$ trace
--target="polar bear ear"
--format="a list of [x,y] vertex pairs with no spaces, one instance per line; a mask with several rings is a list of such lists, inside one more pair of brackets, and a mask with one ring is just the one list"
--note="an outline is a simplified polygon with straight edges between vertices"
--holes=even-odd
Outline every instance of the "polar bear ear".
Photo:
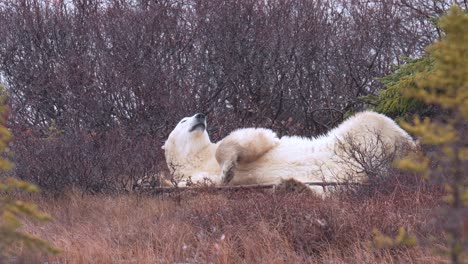
[[163,146],[162,144],[161,149],[165,150],[166,148],[166,141],[164,141]]

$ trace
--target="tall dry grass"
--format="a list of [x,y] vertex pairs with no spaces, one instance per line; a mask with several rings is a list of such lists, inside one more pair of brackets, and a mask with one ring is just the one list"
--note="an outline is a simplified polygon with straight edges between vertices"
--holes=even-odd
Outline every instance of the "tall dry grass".
[[[322,199],[308,193],[278,191],[274,192],[269,191],[205,192],[153,197],[133,194],[116,196],[94,195],[81,195],[77,192],[70,192],[65,196],[55,199],[44,196],[31,197],[43,209],[55,217],[55,222],[43,225],[27,223],[24,230],[48,240],[61,249],[62,253],[57,256],[41,256],[20,248],[15,262],[34,263],[146,263],[370,263],[437,263],[443,258],[434,251],[443,235],[438,230],[439,193],[431,188],[422,186],[409,186],[405,183],[395,182],[375,187],[372,191],[337,194],[330,198]],[[376,228],[389,235],[395,234],[400,226],[419,238],[419,246],[387,249],[377,249],[372,246],[373,236],[372,229]]]

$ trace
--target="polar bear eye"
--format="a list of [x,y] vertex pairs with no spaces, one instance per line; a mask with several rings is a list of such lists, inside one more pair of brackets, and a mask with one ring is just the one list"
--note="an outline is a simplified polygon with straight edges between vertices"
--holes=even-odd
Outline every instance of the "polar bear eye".
[[188,120],[183,120],[179,123],[183,123],[187,121]]

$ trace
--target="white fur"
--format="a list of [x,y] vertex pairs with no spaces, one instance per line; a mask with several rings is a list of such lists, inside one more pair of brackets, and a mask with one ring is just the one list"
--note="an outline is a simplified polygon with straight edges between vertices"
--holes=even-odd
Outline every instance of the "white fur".
[[[188,132],[194,121],[194,116],[186,119],[185,123],[179,123],[170,135],[164,146],[167,162],[173,174],[185,182],[190,176],[193,182],[202,181],[204,177],[209,178],[214,184],[222,184],[227,172],[232,171],[234,176],[228,182],[233,185],[250,184],[278,184],[284,179],[292,178],[304,182],[310,182],[339,181],[350,175],[349,167],[343,165],[336,157],[338,142],[344,142],[348,136],[352,136],[354,141],[360,144],[365,144],[372,140],[372,136],[379,135],[387,148],[399,144],[407,144],[414,146],[414,140],[392,120],[384,115],[372,112],[363,112],[355,115],[324,135],[316,138],[290,137],[285,136],[279,139],[273,131],[266,129],[257,129],[249,128],[236,130],[220,142],[216,143],[211,142],[206,130],[201,131]],[[354,174],[356,182],[363,180],[363,175]],[[320,192],[322,187],[312,189]]]
[[178,181],[180,186],[185,186],[190,181],[194,183],[200,183],[207,179],[211,180],[215,184],[220,184],[220,167],[215,158],[215,153],[218,145],[212,143],[206,130],[196,130],[190,133],[189,131],[196,121],[195,116],[183,118],[177,125],[171,133],[162,148],[165,150],[166,161],[173,178]]

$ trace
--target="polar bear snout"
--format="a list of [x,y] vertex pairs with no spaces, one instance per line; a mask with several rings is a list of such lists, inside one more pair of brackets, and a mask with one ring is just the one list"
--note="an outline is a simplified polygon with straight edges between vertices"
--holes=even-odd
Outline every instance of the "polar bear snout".
[[191,117],[194,119],[192,123],[193,124],[190,129],[189,132],[194,132],[192,131],[199,130],[204,131],[206,128],[206,117],[204,114],[198,113]]
[[206,116],[204,114],[198,113],[196,115],[195,113],[195,118],[199,120],[205,120]]

